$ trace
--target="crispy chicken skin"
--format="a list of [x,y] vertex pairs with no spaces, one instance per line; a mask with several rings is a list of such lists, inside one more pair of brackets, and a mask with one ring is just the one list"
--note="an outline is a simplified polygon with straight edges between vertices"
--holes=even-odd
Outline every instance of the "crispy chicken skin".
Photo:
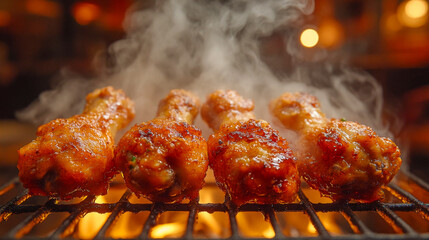
[[401,166],[400,149],[388,138],[380,137],[369,127],[353,122],[326,118],[321,111],[319,102],[315,97],[305,93],[284,93],[283,95],[272,101],[270,107],[273,114],[282,122],[285,127],[295,131],[299,134],[300,138],[294,150],[297,155],[298,168],[305,181],[313,188],[319,190],[322,194],[330,197],[334,200],[355,200],[365,202],[370,202],[383,197],[382,186],[390,182]]
[[115,173],[114,164],[114,136],[117,130],[126,126],[134,118],[134,104],[121,90],[115,90],[111,86],[91,92],[86,98],[87,103],[83,113],[67,119],[57,119],[39,127],[37,131],[37,138],[19,150],[19,157],[18,166],[20,179],[24,186],[29,189],[29,193],[35,195],[43,195],[66,199],[83,196],[91,194],[98,195],[106,194],[110,180]]
[[240,96],[237,92],[229,90],[218,90],[209,95],[201,111],[202,117],[215,132],[207,141],[210,165],[213,170],[217,183],[222,189],[238,207],[245,203],[254,203],[269,204],[289,202],[294,200],[300,184],[299,175],[294,160],[294,156],[285,139],[265,121],[261,120],[256,120],[252,111],[254,107],[253,102]]
[[179,202],[184,199],[194,199],[198,197],[198,193],[204,184],[204,180],[208,166],[207,145],[200,130],[191,125],[198,113],[199,101],[197,97],[185,90],[172,90],[165,99],[160,102],[156,119],[136,125],[127,132],[120,140],[116,152],[115,163],[123,174],[128,187],[138,195],[142,195],[154,202]]

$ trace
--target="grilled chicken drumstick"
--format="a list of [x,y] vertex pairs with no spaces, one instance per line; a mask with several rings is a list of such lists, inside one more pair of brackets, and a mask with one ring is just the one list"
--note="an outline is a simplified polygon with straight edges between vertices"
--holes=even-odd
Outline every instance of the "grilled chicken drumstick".
[[86,98],[87,103],[83,113],[67,119],[58,119],[39,127],[37,133],[37,138],[19,150],[19,157],[18,166],[20,179],[25,187],[29,189],[30,194],[37,195],[46,195],[66,199],[92,194],[99,195],[107,193],[109,181],[115,173],[114,164],[114,135],[118,129],[125,127],[134,117],[133,103],[125,95],[122,90],[115,90],[111,86],[91,92]]
[[208,167],[207,146],[200,130],[191,125],[198,113],[199,101],[197,97],[184,90],[172,90],[167,97],[160,102],[157,116],[154,120],[136,125],[127,132],[118,143],[115,160],[117,167],[122,171],[128,187],[138,195],[142,195],[152,201],[169,202],[178,202],[184,199],[194,199],[198,197],[198,192],[203,186],[206,173]]
[[353,122],[326,118],[319,108],[319,102],[314,96],[304,93],[285,93],[277,99],[271,102],[271,109],[274,115],[282,122],[285,127],[298,132],[300,139],[295,150],[298,160],[298,169],[310,187],[317,189],[323,194],[328,196],[335,200],[354,200],[366,202],[377,200],[383,196],[380,188],[390,182],[399,169],[401,164],[400,152],[398,148],[390,139],[377,136],[373,130],[366,126]]
[[234,91],[227,91],[219,90],[209,95],[201,111],[202,117],[215,132],[208,140],[208,149],[210,165],[214,172],[217,183],[229,196],[234,203],[238,206],[249,202],[267,204],[290,202],[294,200],[300,184],[299,176],[294,161],[294,156],[287,143],[266,121],[256,120],[252,111],[254,106],[252,101],[243,98]]

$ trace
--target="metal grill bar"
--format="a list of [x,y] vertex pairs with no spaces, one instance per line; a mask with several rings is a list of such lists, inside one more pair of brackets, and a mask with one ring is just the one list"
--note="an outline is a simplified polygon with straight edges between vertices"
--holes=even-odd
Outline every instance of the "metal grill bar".
[[26,188],[21,194],[17,196],[6,204],[0,208],[0,221],[2,221],[7,220],[7,219],[12,213],[11,209],[15,206],[17,206],[29,198],[31,196],[28,194],[28,190]]
[[[5,212],[12,214],[29,213],[36,211],[43,205],[34,204],[24,205],[16,205],[12,204]],[[303,211],[305,210],[305,206],[299,203],[291,203],[289,204],[278,204],[270,205],[275,212],[292,212]],[[310,203],[316,212],[336,212],[340,210],[342,204],[336,203]],[[412,211],[419,210],[419,207],[412,203],[383,203],[384,206],[393,211]],[[198,211],[215,212],[226,212],[228,207],[224,204],[197,204]],[[111,203],[106,203],[100,204],[94,203],[87,207],[88,212],[94,212],[105,213],[110,211],[115,208],[115,204]],[[129,203],[124,207],[124,211],[136,213],[142,211],[150,211],[152,204],[133,204]],[[58,204],[53,204],[51,211],[54,213],[57,212],[74,212],[79,205],[80,204],[68,204],[64,205]],[[371,204],[353,203],[348,203],[348,206],[354,211],[376,211],[376,206]],[[163,211],[189,211],[190,207],[186,204],[163,204]],[[263,205],[255,204],[247,204],[240,207],[240,212],[248,212],[263,211]],[[425,203],[423,206],[428,209],[429,203]],[[26,197],[25,191],[22,195]],[[2,207],[8,207],[6,205]]]
[[229,197],[227,194],[225,197],[225,205],[227,206],[227,210],[229,218],[230,223],[231,237],[229,238],[234,239],[235,239],[239,238],[238,225],[238,224],[235,217],[237,213],[237,209],[235,205],[231,202]]
[[330,235],[326,229],[317,215],[315,210],[308,199],[303,193],[301,189],[300,189],[298,193],[300,199],[302,203],[305,207],[305,209],[310,218],[313,225],[320,235],[322,239],[327,239],[331,236]]
[[139,237],[139,239],[147,239],[149,235],[149,232],[152,226],[153,226],[156,224],[156,220],[159,215],[162,211],[162,207],[160,207],[164,204],[160,203],[154,203],[149,215],[144,225],[142,232]]
[[372,231],[358,218],[356,214],[354,214],[352,210],[348,204],[347,203],[343,203],[341,210],[342,215],[344,216],[349,223],[352,229],[355,233],[361,234],[365,234],[369,235],[372,234]]
[[51,211],[51,205],[57,201],[58,200],[52,199],[50,199],[44,206],[39,209],[32,215],[28,217],[17,225],[10,231],[9,232],[7,236],[11,238],[19,238],[21,237],[30,231],[36,224],[41,222],[48,216]]
[[425,182],[421,179],[419,178],[415,175],[409,172],[406,172],[407,177],[411,180],[417,184],[421,187],[428,192],[429,192],[429,184]]
[[[309,216],[311,223],[317,231],[319,235],[315,237],[298,236],[299,239],[354,239],[358,240],[369,239],[429,239],[429,233],[419,234],[413,228],[397,215],[394,211],[402,211],[407,212],[414,211],[420,213],[424,220],[429,221],[428,216],[429,204],[422,202],[395,184],[391,184],[385,189],[402,201],[402,203],[393,203],[375,202],[370,204],[341,202],[327,203],[312,203],[303,192],[299,191],[300,203],[266,205],[256,204],[246,204],[237,209],[226,195],[224,203],[210,203],[200,204],[197,199],[188,203],[172,204],[156,203],[138,204],[130,203],[128,199],[133,195],[129,190],[124,193],[119,201],[115,203],[95,204],[95,196],[89,196],[79,203],[75,204],[64,204],[52,199],[43,204],[22,204],[29,196],[26,190],[0,208],[1,220],[5,221],[10,214],[33,213],[8,232],[5,238],[12,238],[24,236],[38,223],[43,221],[50,213],[61,212],[71,213],[49,237],[51,239],[58,239],[69,236],[73,233],[78,220],[88,212],[111,213],[94,239],[105,239],[107,233],[117,219],[125,212],[131,212],[136,213],[144,211],[150,212],[144,224],[138,239],[150,239],[150,232],[160,214],[166,211],[185,211],[189,213],[186,228],[182,238],[187,239],[193,239],[194,226],[198,212],[224,212],[228,214],[231,233],[229,239],[242,239],[236,217],[237,212],[260,212],[264,214],[274,231],[274,239],[295,239],[297,237],[285,236],[276,217],[276,212],[304,212]],[[355,234],[333,235],[327,230],[317,212],[337,212],[343,215]],[[387,223],[393,227],[398,234],[382,234],[371,231],[364,222],[354,213],[361,211],[376,211]],[[13,179],[0,187],[1,195],[16,187],[20,183]]]
[[418,211],[425,219],[429,220],[429,207],[409,193],[398,186],[394,184],[390,184],[388,188],[387,186],[386,189],[392,193],[393,195],[397,197],[404,202],[408,202],[412,203],[418,207]]
[[186,230],[184,237],[186,239],[191,239],[193,235],[194,225],[196,218],[197,211],[197,207],[199,199],[194,199],[190,204],[190,208],[189,213]]
[[265,212],[265,215],[268,216],[270,222],[275,234],[275,238],[282,238],[284,237],[281,230],[281,227],[280,227],[278,222],[277,221],[274,210],[270,207],[267,207],[264,212]]
[[122,196],[120,200],[114,205],[116,205],[111,214],[106,221],[99,232],[97,234],[94,239],[103,239],[105,235],[106,232],[111,225],[114,221],[116,219],[123,213],[125,206],[129,203],[128,200],[131,195],[131,192],[128,188],[127,190]]
[[92,195],[87,197],[74,209],[76,210],[72,212],[53,233],[52,235],[51,233],[50,239],[58,239],[58,238],[67,236],[71,234],[80,217],[84,216],[87,212],[87,206],[95,202],[95,196]]
[[407,224],[397,215],[391,210],[389,209],[379,202],[377,202],[376,207],[377,205],[377,210],[382,217],[393,227],[396,232],[401,233],[406,233],[410,235],[411,236],[415,236],[418,234]]
[[19,184],[19,180],[18,176],[10,180],[1,186],[0,187],[0,195],[2,195],[6,192],[13,188],[17,185]]

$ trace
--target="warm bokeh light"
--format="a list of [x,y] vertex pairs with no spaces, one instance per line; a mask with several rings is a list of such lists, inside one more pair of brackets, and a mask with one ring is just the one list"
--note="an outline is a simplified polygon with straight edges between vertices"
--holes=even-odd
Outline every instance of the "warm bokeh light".
[[73,11],[72,9],[73,16],[78,24],[83,25],[87,25],[94,21],[95,20],[100,16],[100,8],[96,5],[91,3],[83,2],[77,2],[73,7]]
[[6,11],[0,10],[0,27],[8,26],[10,23],[11,17],[10,13]]
[[311,48],[317,45],[317,44],[319,40],[319,35],[316,30],[312,29],[305,29],[301,34],[300,39],[301,43],[304,47]]
[[40,0],[27,0],[25,3],[26,11],[29,13],[46,17],[57,18],[60,14],[60,4],[54,1]]
[[397,10],[397,14],[399,22],[403,25],[407,27],[410,27],[415,28],[420,27],[426,24],[427,23],[429,6],[427,1],[425,0],[408,0],[410,1],[405,1],[400,4]]
[[428,11],[428,3],[424,0],[412,0],[405,3],[405,14],[411,18],[420,18],[426,15]]
[[386,28],[382,29],[386,31],[384,32],[388,34],[390,33],[394,33],[398,31],[402,28],[401,24],[399,23],[396,15],[395,14],[391,14],[383,19],[384,27]]
[[320,37],[320,43],[322,46],[330,48],[338,46],[344,41],[345,37],[343,27],[337,20],[328,18],[321,22],[319,27],[318,30]]

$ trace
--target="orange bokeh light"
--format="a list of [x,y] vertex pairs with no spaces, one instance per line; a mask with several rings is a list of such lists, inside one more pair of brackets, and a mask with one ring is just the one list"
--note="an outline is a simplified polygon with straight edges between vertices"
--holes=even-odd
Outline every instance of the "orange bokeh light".
[[33,14],[46,17],[57,18],[60,14],[60,7],[59,3],[53,1],[39,0],[26,0],[25,5],[27,12]]
[[0,27],[8,26],[9,25],[11,20],[11,16],[9,12],[1,10],[0,11]]
[[73,6],[72,11],[73,16],[78,24],[83,25],[87,25],[91,23],[95,20],[100,16],[100,10],[99,6],[96,5],[91,3],[85,2],[78,2]]
[[405,1],[400,4],[397,10],[397,15],[399,22],[403,25],[407,27],[416,28],[420,27],[426,24],[428,19],[428,13],[429,5],[427,1],[425,0],[407,0],[409,1]]
[[330,48],[338,46],[344,41],[345,37],[343,26],[336,20],[331,18],[327,18],[321,22],[318,30],[320,37],[319,39],[321,44],[325,47],[329,47]]

